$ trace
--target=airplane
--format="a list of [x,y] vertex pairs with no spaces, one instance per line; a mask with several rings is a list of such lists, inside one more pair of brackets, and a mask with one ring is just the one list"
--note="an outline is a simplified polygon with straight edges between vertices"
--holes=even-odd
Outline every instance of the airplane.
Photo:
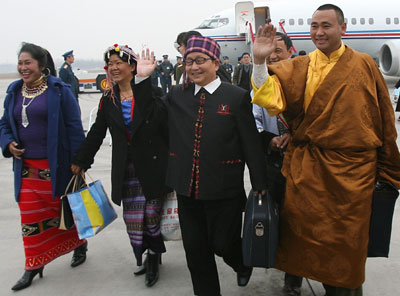
[[261,25],[270,22],[280,31],[290,36],[293,42],[295,52],[302,50],[310,52],[316,49],[311,40],[309,32],[312,14],[319,6],[328,3],[335,4],[343,10],[348,30],[342,38],[345,44],[358,51],[367,53],[377,61],[383,74],[389,76],[400,76],[400,1],[396,0],[369,1],[355,0],[322,0],[301,1],[285,0],[269,0],[253,4],[253,1],[237,2],[235,6],[215,14],[202,22],[195,30],[206,36],[215,39],[221,47],[222,56],[227,56],[234,61],[245,52],[251,52],[253,39],[257,29]]

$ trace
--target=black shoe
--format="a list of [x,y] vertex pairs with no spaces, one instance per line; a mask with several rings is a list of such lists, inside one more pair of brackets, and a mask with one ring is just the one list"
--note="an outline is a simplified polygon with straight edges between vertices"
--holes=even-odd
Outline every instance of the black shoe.
[[158,281],[159,273],[159,264],[161,264],[161,253],[151,254],[150,253],[147,255],[146,274],[145,282],[146,286],[151,287]]
[[43,271],[44,267],[40,267],[42,268],[31,270],[26,270],[23,275],[11,289],[15,291],[21,290],[30,286],[34,277],[35,277],[38,273],[41,279],[43,276]]
[[301,287],[297,287],[293,286],[285,285],[283,289],[283,292],[285,296],[300,296],[301,294]]
[[71,267],[75,267],[80,265],[85,262],[86,258],[86,255],[88,243],[86,240],[86,242],[74,250],[73,256],[71,262]]
[[146,273],[147,257],[147,255],[141,266],[139,266],[137,271],[134,272],[134,274],[135,276],[142,275]]
[[300,296],[301,294],[301,289],[303,278],[287,273],[285,273],[284,285],[283,289],[284,295],[289,296]]
[[241,271],[237,272],[237,282],[238,286],[239,286],[243,287],[247,285],[250,279],[252,272],[253,268],[251,267],[244,267]]

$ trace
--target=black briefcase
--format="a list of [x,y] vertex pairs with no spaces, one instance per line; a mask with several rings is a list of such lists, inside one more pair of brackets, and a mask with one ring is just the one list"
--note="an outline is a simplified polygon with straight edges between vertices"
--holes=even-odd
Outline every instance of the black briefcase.
[[275,264],[279,238],[279,209],[277,203],[273,201],[273,200],[269,194],[263,196],[260,194],[256,196],[250,190],[246,206],[243,230],[242,248],[244,265],[252,267],[257,267],[272,268]]
[[395,205],[399,192],[393,188],[389,189],[386,188],[380,189],[378,184],[373,192],[372,206],[368,250],[368,257],[388,257],[391,237],[392,223],[393,216]]

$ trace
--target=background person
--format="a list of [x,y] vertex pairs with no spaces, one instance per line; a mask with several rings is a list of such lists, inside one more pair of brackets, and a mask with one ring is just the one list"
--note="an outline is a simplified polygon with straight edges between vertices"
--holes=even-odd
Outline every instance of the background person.
[[251,58],[249,53],[243,53],[242,56],[240,65],[237,66],[233,75],[233,84],[238,86],[249,91],[252,89],[251,84],[251,77],[253,69],[253,66],[251,62]]
[[159,69],[161,75],[162,87],[164,94],[170,91],[170,90],[172,86],[172,76],[174,73],[174,68],[170,61],[168,59],[168,55],[163,55],[163,62],[160,64]]
[[224,56],[223,59],[223,63],[222,65],[226,72],[229,76],[229,79],[232,80],[233,67],[229,62],[229,58],[228,56]]
[[[145,284],[149,287],[153,286],[158,280],[161,256],[166,250],[160,230],[160,214],[163,198],[169,190],[165,185],[168,144],[168,135],[165,124],[167,120],[165,113],[150,112],[147,104],[149,97],[162,95],[162,90],[152,87],[150,78],[143,82],[150,91],[144,92],[137,88],[134,77],[137,71],[137,58],[132,49],[124,45],[115,44],[106,50],[104,57],[109,85],[114,84],[110,90],[105,92],[100,101],[96,119],[89,132],[84,143],[74,157],[71,168],[75,175],[90,168],[106,134],[108,127],[112,137],[112,167],[111,171],[112,191],[112,199],[115,204],[119,205],[123,204],[123,215],[127,230],[139,270],[135,274],[141,274],[146,273]],[[142,254],[148,249],[147,260],[143,265]]]
[[[151,82],[154,87],[158,87],[159,83],[159,70],[157,66],[156,68],[151,75]],[[155,61],[156,60],[156,56],[154,56]]]
[[[400,98],[398,98],[396,107],[395,111],[398,112],[400,112]],[[396,83],[395,87],[396,89],[400,88],[400,80]],[[400,121],[400,115],[398,118],[398,121]]]
[[180,56],[176,56],[177,62],[174,66],[174,78],[176,82],[176,85],[178,85],[181,79],[181,77],[183,73],[183,68],[182,57]]
[[74,74],[72,70],[72,64],[74,63],[74,59],[73,50],[67,52],[62,55],[64,58],[64,62],[60,68],[59,72],[59,76],[62,81],[67,84],[71,85],[71,90],[75,97],[78,102],[79,90],[79,84],[78,80]]
[[53,61],[48,51],[36,45],[28,43],[23,43],[18,55],[18,69],[21,79],[12,83],[8,89],[4,104],[4,114],[0,121],[0,144],[4,157],[13,157],[15,195],[21,214],[22,234],[25,252],[25,272],[20,280],[13,286],[11,290],[20,290],[29,287],[34,277],[38,274],[42,277],[45,265],[60,256],[74,250],[71,266],[76,267],[86,260],[87,240],[79,240],[75,226],[69,230],[59,230],[60,197],[64,192],[71,177],[70,162],[74,153],[85,139],[78,106],[69,86],[63,83],[60,79],[55,77],[56,73]]
[[285,157],[282,172],[286,179],[286,190],[281,219],[280,243],[277,258],[277,268],[296,275],[314,279],[323,283],[328,296],[344,295],[355,296],[362,295],[362,286],[365,276],[365,265],[368,248],[372,195],[377,182],[377,187],[395,191],[400,187],[400,156],[396,142],[396,133],[393,110],[385,82],[374,60],[366,54],[357,52],[342,43],[341,37],[346,31],[343,12],[338,6],[327,4],[319,7],[313,14],[310,31],[311,38],[317,49],[306,56],[289,59],[268,67],[269,75],[264,61],[273,51],[276,45],[275,30],[271,24],[259,29],[254,46],[254,103],[266,108],[272,116],[283,111],[293,132]]

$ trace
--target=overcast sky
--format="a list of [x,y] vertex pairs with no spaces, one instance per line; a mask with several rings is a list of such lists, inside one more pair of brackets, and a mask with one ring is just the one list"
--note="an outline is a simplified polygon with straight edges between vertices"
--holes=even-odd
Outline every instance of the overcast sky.
[[234,6],[237,0],[202,0],[198,1],[188,0],[118,0],[114,1],[98,0],[3,0],[1,6],[0,29],[1,27],[0,40],[1,48],[0,63],[17,64],[17,53],[23,41],[35,43],[48,49],[55,59],[60,58],[64,52],[73,49],[76,59],[89,59],[100,60],[105,49],[114,43],[127,44],[136,51],[140,51],[146,45],[155,51],[156,56],[161,57],[164,53],[175,57],[177,53],[173,46],[175,40],[178,33],[192,29],[199,25],[204,19],[218,12]]

